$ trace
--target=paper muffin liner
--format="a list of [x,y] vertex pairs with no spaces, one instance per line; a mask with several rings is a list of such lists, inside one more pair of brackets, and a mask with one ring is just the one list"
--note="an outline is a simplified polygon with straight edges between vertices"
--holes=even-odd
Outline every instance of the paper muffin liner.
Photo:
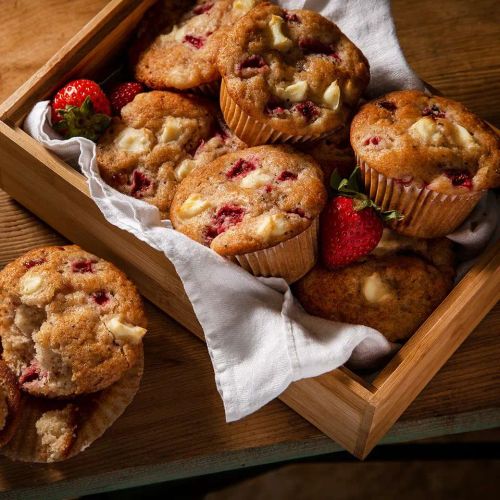
[[395,231],[408,236],[426,238],[443,237],[452,232],[464,221],[477,204],[483,195],[483,191],[452,195],[440,193],[424,187],[420,188],[412,184],[404,184],[397,180],[387,177],[373,169],[358,158],[367,195],[383,210],[396,210],[404,215],[404,219],[400,221],[395,221],[390,224]]
[[215,80],[215,81],[204,84],[198,86],[188,90],[188,92],[191,92],[197,95],[213,98],[218,98],[220,91],[220,80]]
[[334,131],[319,135],[298,135],[288,134],[275,130],[267,123],[259,121],[248,114],[234,101],[227,91],[224,78],[221,83],[220,96],[220,105],[226,122],[230,129],[244,142],[250,146],[254,146],[273,143],[281,143],[285,142],[292,143],[301,143],[319,140],[329,135]]
[[138,391],[142,377],[144,365],[144,357],[142,349],[141,354],[136,364],[128,370],[120,380],[104,390],[97,393],[62,400],[41,398],[25,395],[23,409],[16,434],[6,446],[0,449],[0,454],[4,455],[10,459],[24,462],[49,463],[36,430],[36,422],[46,411],[61,410],[69,404],[76,406],[76,427],[73,439],[66,454],[56,461],[61,461],[73,457],[88,447],[96,440],[120,417],[131,402]]
[[308,228],[296,236],[288,240],[267,249],[239,255],[233,257],[244,269],[256,276],[273,277],[282,277],[290,284],[298,280],[306,274],[315,264],[317,258],[318,242],[318,234],[319,220],[317,217]]

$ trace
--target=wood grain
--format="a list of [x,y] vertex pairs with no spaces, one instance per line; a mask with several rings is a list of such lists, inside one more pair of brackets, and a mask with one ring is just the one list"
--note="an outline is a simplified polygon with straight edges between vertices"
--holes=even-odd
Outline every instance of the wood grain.
[[[83,455],[64,464],[51,466],[28,466],[10,463],[0,458],[0,489],[31,488],[54,484],[45,489],[31,490],[32,496],[50,492],[87,492],[139,484],[205,472],[336,450],[338,447],[301,418],[276,401],[244,421],[229,425],[224,424],[221,403],[214,386],[212,369],[204,346],[183,329],[152,306],[147,306],[152,326],[146,342],[146,374],[141,392],[127,413],[105,436]],[[423,77],[452,97],[461,98],[473,109],[497,125],[500,111],[490,104],[498,101],[499,27],[493,25],[492,2],[443,1],[422,0],[418,2],[395,1],[394,6],[399,34],[410,61]],[[390,442],[500,425],[500,390],[498,333],[500,329],[500,307],[497,306],[409,408],[385,440]],[[61,45],[61,33],[67,38],[105,2],[74,0],[70,11],[75,17],[68,18],[64,1],[44,1],[36,3],[24,1],[9,4],[10,11],[2,6],[7,28],[13,36],[2,37],[0,51],[10,55],[7,64],[3,55],[0,63],[1,89],[3,97],[17,86],[18,80],[27,76]],[[0,198],[0,259],[2,264],[33,246],[58,243],[63,240],[2,194]],[[42,51],[31,51],[25,32],[47,30]],[[46,12],[47,6],[52,6],[59,17],[45,27],[38,21]],[[468,37],[453,28],[458,23],[464,23],[464,19],[473,19]],[[478,41],[484,33],[490,42],[488,49]],[[460,19],[446,17],[455,9],[461,13]],[[464,50],[473,59],[461,58],[455,53]],[[58,35],[49,32],[54,25],[58,25]],[[482,99],[490,91],[494,100]],[[26,62],[12,70],[15,61]],[[447,35],[446,46],[442,45],[443,32]],[[440,64],[427,65],[429,58]],[[440,47],[429,53],[429,47]],[[139,442],[130,436],[141,436]]]

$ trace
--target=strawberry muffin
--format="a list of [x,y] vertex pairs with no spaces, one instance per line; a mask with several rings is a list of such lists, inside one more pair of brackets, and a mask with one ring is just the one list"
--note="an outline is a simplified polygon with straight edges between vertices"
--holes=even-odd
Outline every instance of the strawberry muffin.
[[142,358],[142,338],[146,332],[146,321],[140,296],[124,274],[111,264],[75,246],[39,248],[31,251],[7,265],[0,273],[0,337],[2,344],[4,361],[15,375],[22,390],[35,396],[68,397],[102,390],[120,379],[124,373]]
[[[379,331],[390,341],[394,342],[407,340],[418,328],[447,295],[453,286],[453,277],[449,272],[451,263],[437,267],[431,259],[423,258],[419,252],[414,253],[407,249],[403,253],[393,250],[382,255],[371,255],[359,262],[334,270],[328,270],[319,264],[295,285],[295,295],[308,313],[335,321],[369,326]],[[444,249],[439,250],[435,249],[430,254],[436,253],[435,259],[446,259]],[[437,245],[447,245],[444,240]]]
[[472,210],[486,190],[500,186],[500,140],[497,134],[486,124],[462,105],[449,99],[427,95],[419,91],[408,90],[390,93],[363,106],[353,120],[351,130],[351,142],[364,177],[365,186],[371,198],[385,210],[394,209],[402,213],[405,218],[394,223],[394,229],[407,235],[429,238],[447,235],[458,227]]
[[153,91],[136,95],[132,102],[121,108],[121,117],[114,117],[110,126],[97,144],[97,164],[104,181],[124,194],[146,201],[159,209],[162,218],[168,218],[170,205],[179,180],[196,167],[228,152],[246,146],[240,141],[222,128],[217,119],[217,110],[213,104],[199,97],[182,95],[164,91]]
[[[133,61],[136,79],[155,89],[171,89],[198,91],[217,94],[220,77],[215,62],[217,54],[225,39],[225,28],[231,25],[261,0],[199,0],[195,2],[184,2],[184,13],[173,26],[172,19],[176,17],[167,9],[161,9],[158,16],[147,20],[147,26],[141,29],[142,35],[136,44],[141,48],[133,48]],[[179,2],[173,2],[174,15],[178,11],[177,7]],[[158,35],[149,41],[151,31]],[[150,42],[145,43],[144,38]]]
[[19,419],[21,407],[21,397],[16,378],[2,359],[0,359],[0,448],[10,441],[16,430]]
[[285,141],[298,142],[316,139],[331,134],[345,125],[369,81],[369,67],[366,59],[358,48],[330,21],[313,11],[301,10],[288,11],[268,3],[256,7],[236,23],[228,35],[230,41],[220,50],[217,60],[218,67],[222,76],[221,105],[226,121],[231,129],[245,142],[251,145]]
[[317,219],[326,201],[326,191],[323,184],[322,173],[311,157],[297,152],[288,147],[260,146],[222,156],[209,164],[199,168],[185,178],[179,187],[172,204],[171,217],[174,228],[201,243],[210,247],[219,254],[237,261],[246,269],[257,275],[268,276],[280,276],[291,282],[303,275],[314,265],[317,249]]

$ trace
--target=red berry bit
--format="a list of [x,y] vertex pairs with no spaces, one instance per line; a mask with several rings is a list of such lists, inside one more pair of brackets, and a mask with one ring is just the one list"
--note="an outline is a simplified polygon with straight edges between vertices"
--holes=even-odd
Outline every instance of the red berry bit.
[[217,236],[228,230],[231,227],[241,222],[246,212],[244,208],[240,206],[232,204],[228,204],[221,207],[214,216],[212,221],[212,225],[206,227],[203,234],[206,244],[210,244],[213,239]]
[[267,115],[276,116],[282,116],[286,111],[285,107],[280,103],[277,100],[271,99],[267,104],[265,108],[265,112]]
[[375,146],[379,144],[381,140],[381,137],[377,136],[373,136],[375,137],[368,138],[365,140],[363,144],[366,146],[370,145],[370,144]]
[[20,376],[18,381],[20,385],[29,384],[27,383],[33,382],[41,378],[41,369],[37,362],[33,360],[30,365],[23,370]]
[[135,82],[125,82],[117,85],[112,89],[109,95],[111,105],[115,114],[119,114],[122,108],[133,100],[137,94],[144,92],[144,87],[141,83]]
[[72,262],[71,267],[72,272],[84,274],[85,273],[92,273],[94,272],[93,265],[95,262],[88,259],[84,260],[81,260]]
[[284,16],[283,16],[286,22],[293,23],[301,24],[301,21],[298,15],[294,13],[294,14],[289,13],[291,12],[285,11]]
[[143,197],[145,191],[151,186],[151,180],[143,173],[137,170],[135,170],[132,175],[131,195],[137,198]]
[[295,105],[294,108],[296,110],[305,117],[308,121],[312,121],[319,116],[320,111],[318,107],[311,101],[305,101]]
[[210,2],[209,2],[196,6],[193,10],[193,14],[198,15],[204,14],[205,13],[211,10],[214,4]]
[[384,101],[379,101],[377,104],[378,106],[391,112],[394,112],[397,108],[396,104],[390,101],[382,100]]
[[109,293],[103,290],[99,290],[91,295],[92,299],[97,305],[102,306],[109,302],[111,299],[111,297]]
[[46,259],[44,258],[39,258],[41,259],[37,259],[29,260],[23,263],[24,267],[27,269],[31,269],[31,268],[42,264],[46,262]]
[[183,40],[183,43],[189,44],[190,45],[197,50],[203,47],[205,43],[205,41],[203,38],[192,35],[186,35]]
[[226,173],[226,177],[229,179],[242,178],[249,174],[249,173],[257,168],[257,164],[252,161],[248,161],[244,159],[240,158],[234,163]]
[[445,169],[444,173],[451,181],[453,186],[466,187],[464,188],[472,189],[473,186],[471,174],[466,170]]
[[433,118],[445,118],[445,112],[441,111],[439,107],[435,104],[434,103],[431,107],[427,107],[422,110],[422,116],[429,116]]
[[292,181],[297,179],[298,178],[297,174],[294,173],[290,171],[284,170],[286,171],[282,171],[277,178],[276,177],[277,182],[282,182],[291,180]]
[[316,39],[308,38],[303,38],[299,40],[299,46],[302,50],[305,55],[315,54],[324,55],[334,58],[337,62],[341,61],[340,56],[335,51],[332,46],[324,43]]
[[243,73],[250,75],[251,73],[252,75],[258,72],[262,72],[269,67],[264,58],[260,55],[255,54],[250,56],[240,63],[238,67],[238,71],[240,74]]

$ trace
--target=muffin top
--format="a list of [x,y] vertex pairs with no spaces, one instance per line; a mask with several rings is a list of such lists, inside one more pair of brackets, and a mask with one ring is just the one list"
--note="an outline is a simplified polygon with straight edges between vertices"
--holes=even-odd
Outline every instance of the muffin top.
[[8,264],[0,273],[0,334],[3,350],[3,358],[17,378],[21,389],[34,395],[52,397],[72,396],[102,390],[121,378],[125,371],[135,364],[142,352],[142,338],[145,333],[146,321],[141,300],[134,286],[115,266],[75,246],[37,248]]
[[[216,81],[220,78],[215,62],[217,53],[224,40],[224,27],[228,26],[262,0],[199,0],[195,2],[183,2],[186,10],[186,3],[190,7],[178,20],[172,20],[173,14],[167,9],[161,9],[156,17],[149,17],[141,30],[142,36],[137,43],[142,47],[135,57],[135,75],[136,79],[155,89],[175,88],[185,90]],[[158,33],[150,43],[144,43],[143,38],[150,39],[150,32]],[[179,9],[174,2],[174,12]]]
[[210,101],[194,96],[181,95],[164,91],[153,91],[139,94],[132,101],[121,109],[121,117],[114,117],[111,124],[99,141],[97,148],[97,162],[101,175],[106,182],[122,193],[141,199],[157,207],[163,218],[167,217],[170,206],[178,181],[184,177],[188,171],[227,152],[246,146],[218,123],[216,107]]
[[237,22],[227,36],[230,41],[219,52],[217,63],[229,95],[247,114],[260,121],[265,121],[275,130],[294,135],[321,135],[330,132],[343,125],[369,82],[368,63],[359,49],[330,21],[313,11],[301,10],[288,11],[265,2],[254,8]]
[[20,394],[15,376],[9,369],[4,361],[0,358],[0,447],[6,444],[12,437],[15,431],[16,425],[19,419],[21,400]]
[[321,167],[324,173],[325,186],[329,187],[331,176],[336,169],[340,176],[348,179],[355,167],[356,161],[349,140],[349,126],[344,126],[333,134],[323,139],[302,145],[298,145],[301,151],[311,155]]
[[243,254],[267,248],[289,239],[307,229],[322,210],[326,201],[326,191],[323,185],[322,172],[311,157],[284,146],[260,146],[221,156],[209,164],[199,168],[185,178],[180,184],[172,204],[171,217],[174,227],[191,238],[210,247],[221,255],[228,256]]
[[392,92],[363,106],[353,120],[351,130],[351,142],[357,156],[370,167],[388,177],[397,179],[403,184],[415,183],[444,194],[466,194],[471,191],[478,191],[500,186],[500,139],[489,126],[459,103],[442,97],[427,95],[419,91],[410,90]]
[[368,326],[380,331],[389,341],[405,340],[411,336],[444,298],[452,287],[452,279],[434,266],[416,255],[405,255],[391,254],[380,257],[372,256],[364,261],[331,271],[318,265],[295,285],[295,294],[306,311],[311,314],[335,321]]

